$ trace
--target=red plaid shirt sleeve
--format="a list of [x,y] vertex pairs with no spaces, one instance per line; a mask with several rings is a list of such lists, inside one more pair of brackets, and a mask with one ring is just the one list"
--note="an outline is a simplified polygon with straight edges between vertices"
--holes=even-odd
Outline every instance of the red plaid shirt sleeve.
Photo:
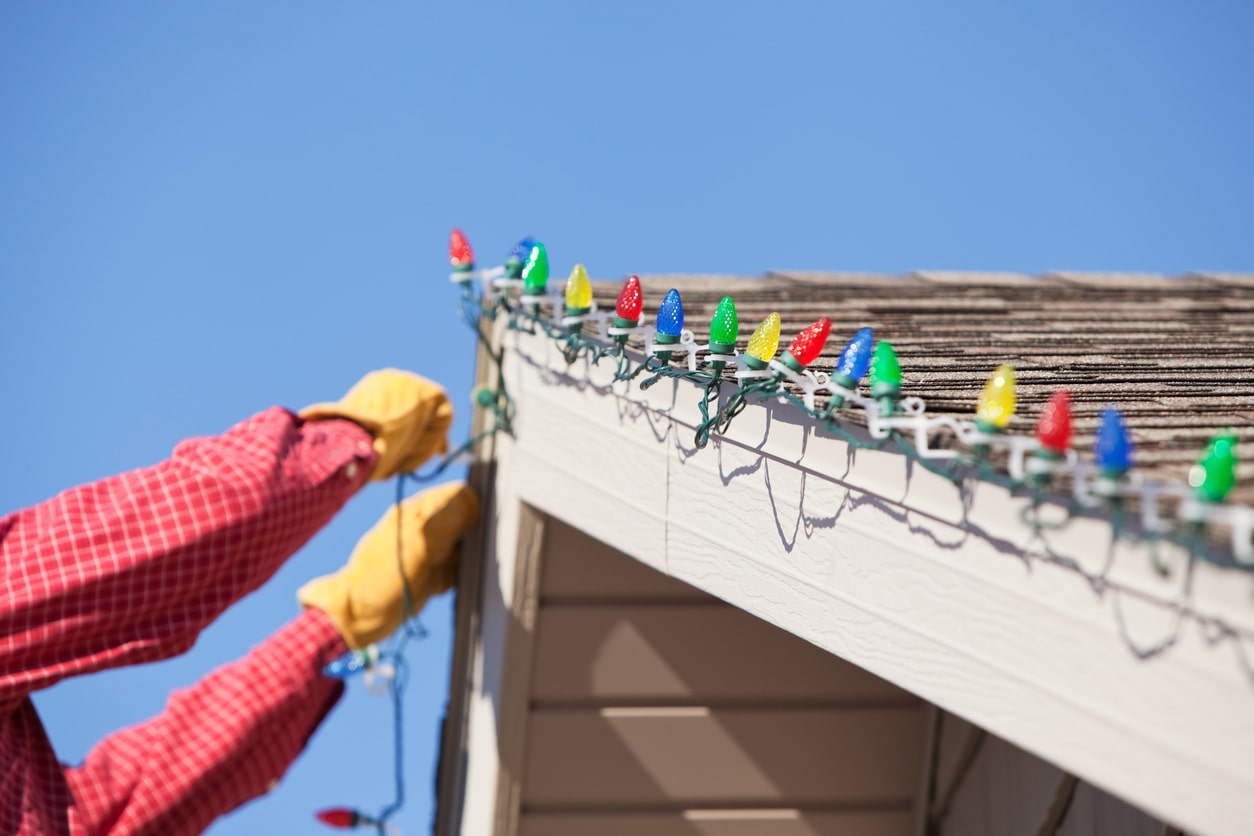
[[305,422],[286,410],[274,408],[236,426],[223,435],[180,443],[168,461],[64,492],[49,501],[0,520],[0,564],[6,592],[0,606],[0,709],[65,677],[113,666],[165,658],[188,650],[200,631],[229,605],[265,581],[342,507],[368,477],[375,459],[369,434],[349,421]]
[[[339,510],[368,477],[375,460],[369,434],[349,421],[307,422],[277,407],[249,419],[221,436],[183,442],[167,462],[70,490],[34,508],[0,519],[0,791],[0,826],[11,822],[15,812],[30,832],[63,832],[65,783],[27,695],[67,676],[176,655],[191,646],[200,630],[234,601],[258,586]],[[287,691],[319,687],[310,659],[320,658],[328,637],[326,620],[307,615],[296,621],[297,634],[280,633],[274,650],[258,650],[258,664],[298,663],[307,681],[263,676],[275,705],[285,704]],[[167,765],[168,774],[148,775],[149,780],[192,786],[204,762],[196,757]],[[199,717],[201,724],[220,724],[238,738],[248,718],[208,714]],[[110,765],[128,745],[119,740],[119,748],[108,749]],[[148,729],[170,729],[174,714]],[[274,709],[264,700],[257,705],[259,718]],[[76,781],[81,789],[97,771],[87,771]],[[116,799],[92,807],[115,809]],[[316,716],[334,699],[327,695]],[[214,798],[235,798],[226,790]]]
[[340,681],[321,676],[321,667],[347,649],[333,625],[318,610],[308,610],[239,662],[219,669],[192,688],[174,693],[160,717],[111,736],[92,750],[84,764],[65,773],[74,799],[75,832],[106,833],[199,834],[218,816],[267,791],[281,777],[344,689]]

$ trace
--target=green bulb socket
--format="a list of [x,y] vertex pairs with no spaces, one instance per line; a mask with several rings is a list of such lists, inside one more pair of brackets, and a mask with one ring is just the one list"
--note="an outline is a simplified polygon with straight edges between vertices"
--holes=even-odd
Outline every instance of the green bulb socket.
[[994,424],[983,419],[977,418],[975,424],[978,430],[983,433],[993,435],[997,435],[1002,433],[1004,429]]
[[[1065,455],[1046,448],[1039,448],[1032,452],[1032,457],[1042,462],[1055,463],[1059,462],[1065,459]],[[1031,481],[1035,484],[1043,484],[1047,482],[1050,475],[1047,471],[1042,473],[1035,473],[1031,475]]]
[[565,308],[566,316],[570,317],[583,316],[589,313],[590,308],[586,307],[576,307],[566,306]]
[[[830,382],[849,391],[857,391],[858,382],[843,373],[835,373],[830,377]],[[845,397],[834,394],[831,399],[827,408],[828,413],[844,407],[845,403]]]
[[507,278],[514,280],[521,279],[524,264],[521,260],[514,258],[509,258],[504,265]]
[[735,348],[735,343],[725,343],[711,342],[709,345],[709,350],[712,354],[729,356],[734,354]]
[[493,407],[497,400],[497,393],[485,386],[481,385],[475,387],[472,393],[472,397],[475,404],[480,407],[486,409]]
[[[677,336],[657,332],[654,336],[654,343],[662,345],[671,345],[678,344],[681,339]],[[672,352],[667,351],[665,352],[658,352],[654,355],[662,364],[668,364],[671,360]]]
[[458,276],[458,284],[465,290],[469,289],[473,275],[474,269],[474,263],[457,265],[453,270],[453,274]]
[[900,385],[891,383],[884,381],[873,383],[870,388],[870,393],[873,398],[879,398],[890,397],[895,399],[900,397]]
[[748,368],[754,371],[760,371],[766,369],[768,365],[768,361],[763,361],[752,355],[746,354],[744,357],[744,362]]
[[790,351],[785,351],[781,356],[781,363],[794,372],[799,374],[804,370],[804,366],[798,361]]
[[900,398],[900,386],[886,381],[872,383],[870,392],[871,396],[877,400],[879,407],[879,413],[881,417],[893,416],[897,411],[897,403]]
[[[613,327],[617,329],[634,329],[639,327],[639,320],[629,320],[615,315],[613,322]],[[630,334],[617,334],[612,337],[618,344],[625,344],[629,338]]]

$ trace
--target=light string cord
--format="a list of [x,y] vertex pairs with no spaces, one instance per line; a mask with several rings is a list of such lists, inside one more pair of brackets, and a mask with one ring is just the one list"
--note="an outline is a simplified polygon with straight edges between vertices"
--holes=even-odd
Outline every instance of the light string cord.
[[387,689],[393,716],[393,754],[394,788],[393,799],[373,818],[371,826],[381,833],[387,832],[389,820],[401,810],[405,802],[404,753],[404,702],[410,671],[405,652],[410,639],[426,639],[429,634],[415,612],[413,593],[405,571],[403,559],[404,549],[402,514],[406,479],[418,484],[433,482],[458,462],[482,440],[500,431],[513,434],[514,405],[500,372],[502,352],[494,349],[482,326],[482,322],[494,320],[500,306],[483,307],[468,287],[460,300],[459,313],[463,321],[470,327],[498,370],[498,383],[489,403],[479,402],[480,406],[491,411],[493,418],[491,427],[471,436],[460,446],[444,455],[433,468],[422,473],[399,473],[395,480],[394,512],[396,516],[395,557],[402,588],[402,625],[389,647],[380,651],[378,663],[391,664],[393,672],[388,681]]

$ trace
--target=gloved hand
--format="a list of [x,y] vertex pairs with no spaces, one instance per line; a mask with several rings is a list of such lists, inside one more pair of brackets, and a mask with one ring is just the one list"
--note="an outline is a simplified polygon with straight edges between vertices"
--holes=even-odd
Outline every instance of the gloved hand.
[[479,501],[474,491],[463,483],[453,483],[429,489],[402,502],[399,515],[401,555],[398,568],[397,549],[398,509],[393,505],[359,541],[343,570],[308,582],[297,592],[301,604],[322,610],[336,626],[351,649],[360,649],[392,634],[404,621],[404,583],[408,584],[413,615],[419,612],[429,597],[450,589],[457,575],[456,543],[478,521]]
[[306,420],[346,418],[360,425],[373,435],[378,460],[370,479],[376,481],[385,480],[398,473],[413,471],[433,455],[445,453],[448,448],[446,434],[453,417],[452,407],[444,390],[436,384],[414,373],[393,369],[385,369],[367,374],[338,402],[312,405],[299,413]]

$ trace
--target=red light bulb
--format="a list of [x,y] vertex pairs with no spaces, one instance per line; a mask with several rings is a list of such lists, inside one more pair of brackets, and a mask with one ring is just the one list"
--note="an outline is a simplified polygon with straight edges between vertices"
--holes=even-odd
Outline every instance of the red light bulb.
[[1048,452],[1061,455],[1065,453],[1070,443],[1072,435],[1072,415],[1068,390],[1059,390],[1053,394],[1041,412],[1036,431],[1037,437],[1044,449]]
[[616,308],[616,316],[621,320],[633,323],[638,322],[641,317],[643,304],[642,290],[638,277],[632,274],[626,281],[617,299]]
[[825,317],[820,319],[797,334],[791,343],[787,351],[797,362],[801,367],[807,366],[819,357],[828,338],[831,327],[831,320]]
[[351,829],[356,827],[361,817],[356,811],[346,808],[330,808],[318,812],[314,815],[319,821],[332,827],[342,829]]
[[457,271],[469,271],[473,269],[474,259],[472,248],[460,229],[454,228],[450,234],[449,247],[449,258],[451,266]]

